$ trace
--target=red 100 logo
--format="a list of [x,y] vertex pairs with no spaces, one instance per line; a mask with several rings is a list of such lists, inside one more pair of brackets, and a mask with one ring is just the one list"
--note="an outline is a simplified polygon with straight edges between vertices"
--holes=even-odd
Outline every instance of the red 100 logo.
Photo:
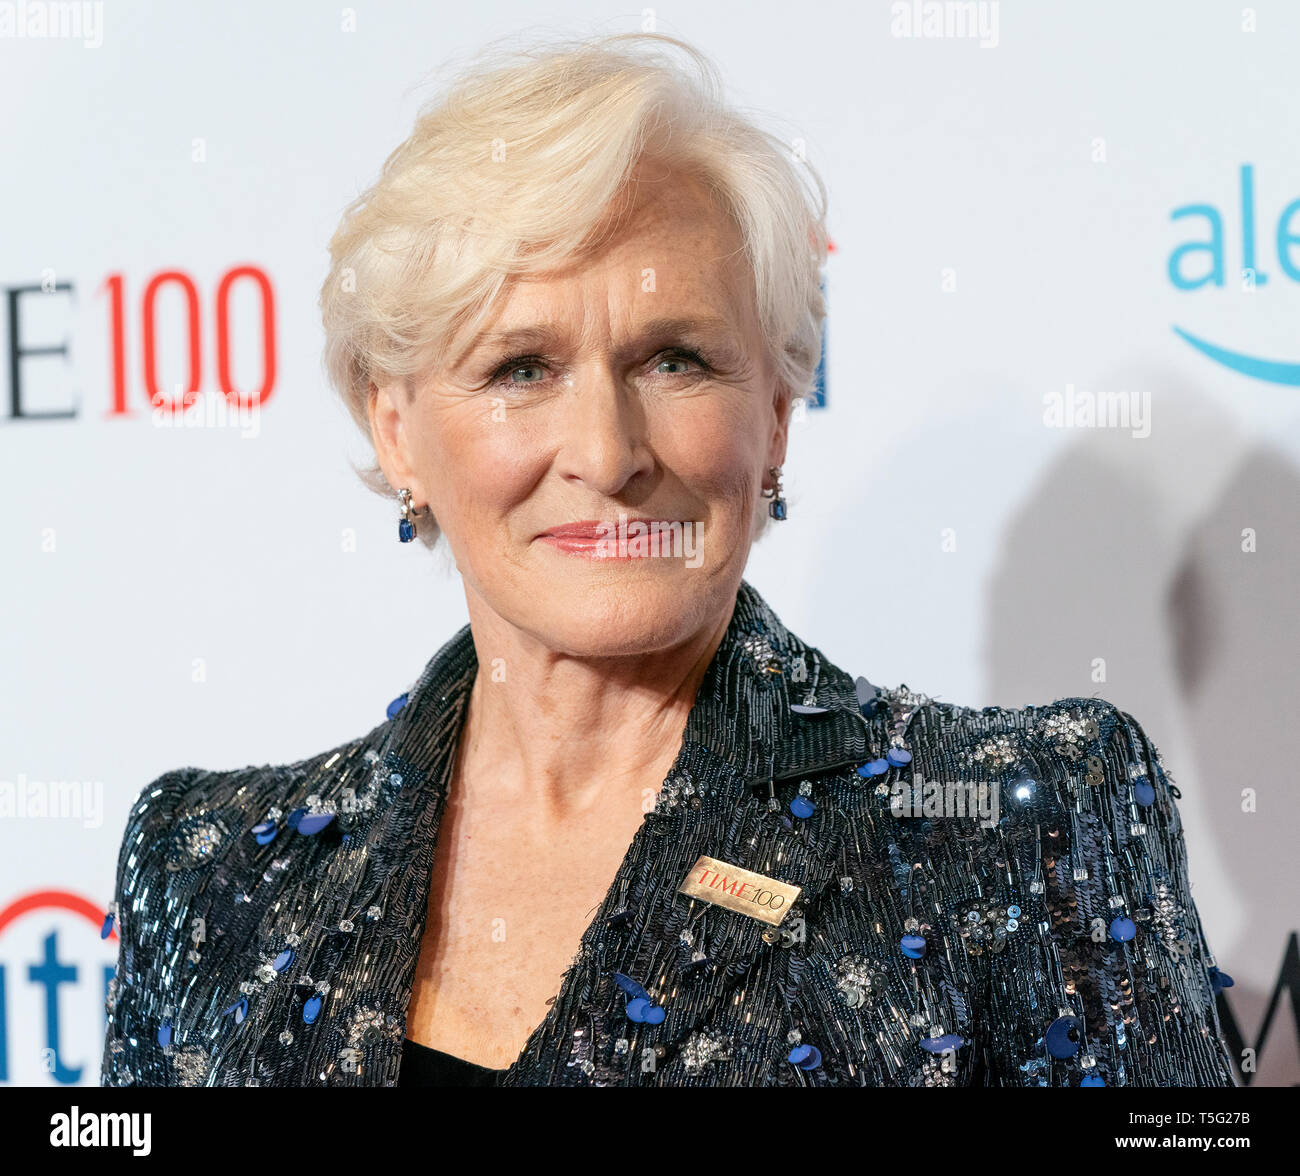
[[[231,409],[250,410],[264,405],[274,392],[276,375],[275,304],[272,283],[262,267],[246,264],[229,268],[219,279],[206,315],[199,288],[189,274],[179,269],[164,270],[149,277],[139,295],[138,314],[123,273],[110,273],[100,288],[107,294],[111,405],[108,416],[129,415],[127,361],[128,347],[138,338],[143,392],[152,409],[181,414],[193,407],[202,389],[203,362],[207,347],[214,348],[217,385]],[[23,411],[23,360],[68,355],[68,344],[29,345],[22,335],[22,296],[74,291],[70,283],[49,279],[40,285],[7,288],[11,418],[73,417],[77,411]],[[232,368],[232,293],[241,283],[251,287],[259,306],[260,379],[255,388],[236,389]],[[177,333],[185,379],[172,384],[173,392],[165,391],[159,373],[160,341],[158,307],[160,297],[174,298],[179,294],[183,308],[181,331]],[[204,321],[212,324],[211,334],[205,334]]]

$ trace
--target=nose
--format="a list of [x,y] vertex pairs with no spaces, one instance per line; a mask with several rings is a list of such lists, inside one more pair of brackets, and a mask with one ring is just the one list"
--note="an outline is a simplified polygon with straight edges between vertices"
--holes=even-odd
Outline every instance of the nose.
[[613,497],[624,491],[635,478],[654,470],[654,458],[648,443],[646,412],[637,395],[604,365],[593,365],[575,373],[574,384],[559,422],[562,431],[557,448],[557,469],[566,480],[575,481],[606,497]]

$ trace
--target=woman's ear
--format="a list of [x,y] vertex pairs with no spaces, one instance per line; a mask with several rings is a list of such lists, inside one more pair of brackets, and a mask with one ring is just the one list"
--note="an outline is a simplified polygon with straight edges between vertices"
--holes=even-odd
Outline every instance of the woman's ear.
[[390,381],[380,385],[372,381],[370,385],[367,407],[372,442],[378,463],[390,487],[394,489],[411,488],[413,501],[418,508],[425,503],[424,490],[414,472],[409,449],[409,435],[403,415],[409,403],[405,381]]
[[774,409],[776,422],[769,447],[767,467],[779,467],[784,465],[788,444],[788,431],[792,407],[792,397],[789,389],[783,382],[779,382],[774,397]]

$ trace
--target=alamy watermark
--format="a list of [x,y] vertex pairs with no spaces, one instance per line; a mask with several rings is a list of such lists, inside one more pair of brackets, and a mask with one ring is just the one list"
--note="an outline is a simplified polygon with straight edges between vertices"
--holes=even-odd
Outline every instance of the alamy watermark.
[[989,827],[997,826],[1000,814],[1000,785],[996,782],[965,780],[926,780],[919,771],[913,771],[911,780],[901,780],[890,786],[890,808],[893,815],[900,818],[972,818]]
[[1074,384],[1067,384],[1063,394],[1057,390],[1043,395],[1043,422],[1045,426],[1055,428],[1107,428],[1130,429],[1135,438],[1147,438],[1151,431],[1150,391],[1146,387],[1135,393],[1119,391],[1098,393],[1076,392]]
[[596,557],[601,558],[683,558],[687,567],[699,567],[702,562],[703,523],[696,521],[628,520],[627,515],[621,512],[617,524],[603,523],[597,527]]
[[88,0],[84,2],[52,2],[48,0],[4,0],[0,5],[0,38],[19,39],[81,39],[84,48],[96,49],[103,45],[103,0]]
[[99,1112],[83,1111],[75,1103],[68,1112],[59,1112],[52,1115],[50,1120],[51,1130],[49,1139],[51,1147],[130,1148],[133,1155],[146,1156],[151,1153],[151,1112]]
[[156,402],[151,409],[151,424],[157,428],[238,428],[242,438],[255,438],[260,435],[261,405],[256,403],[232,402],[224,395],[198,395],[186,408],[177,388],[178,400],[171,403]]
[[0,820],[20,820],[43,819],[78,820],[87,828],[99,828],[103,823],[103,781],[45,781],[28,779],[25,773],[19,773],[16,781],[0,780]]
[[977,40],[981,48],[993,48],[999,44],[1000,13],[998,0],[901,0],[891,5],[891,35],[896,38],[955,39]]

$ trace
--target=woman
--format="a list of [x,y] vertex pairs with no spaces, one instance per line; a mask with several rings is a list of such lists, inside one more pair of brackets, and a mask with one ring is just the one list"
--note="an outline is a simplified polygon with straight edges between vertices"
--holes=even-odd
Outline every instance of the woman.
[[1213,1000],[1219,982],[1191,899],[1173,785],[1135,720],[1100,699],[1065,699],[1046,707],[972,710],[856,679],[786,629],[742,574],[752,542],[787,510],[780,486],[792,399],[808,391],[819,355],[826,239],[822,185],[777,142],[724,105],[712,67],[681,42],[645,34],[542,49],[466,75],[416,126],[338,229],[322,298],[330,372],[378,456],[366,478],[399,506],[399,540],[448,543],[463,579],[471,622],[434,655],[414,688],[371,733],[300,763],[217,772],[181,768],[154,781],[133,808],[122,847],[114,911],[122,942],[103,1066],[104,1083],[223,1085],[1233,1085]]

